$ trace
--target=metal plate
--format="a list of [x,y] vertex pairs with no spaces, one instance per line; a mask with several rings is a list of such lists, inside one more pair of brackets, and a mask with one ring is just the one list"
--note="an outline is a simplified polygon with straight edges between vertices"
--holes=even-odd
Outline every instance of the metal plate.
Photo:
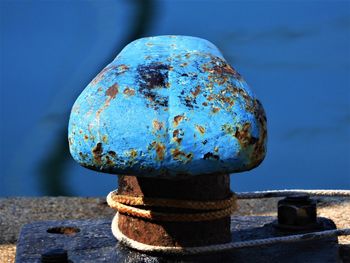
[[[71,262],[150,262],[154,263],[165,262],[242,262],[248,263],[255,262],[283,262],[287,263],[298,262],[318,263],[321,262],[340,262],[339,256],[337,238],[331,238],[315,241],[309,241],[234,250],[225,253],[206,255],[179,257],[148,255],[131,250],[118,243],[111,233],[110,226],[111,220],[66,220],[62,221],[45,221],[28,224],[22,228],[17,246],[16,263],[32,262],[41,262],[41,255],[47,251],[54,249],[65,249],[68,253],[68,257]],[[238,217],[232,217],[232,239],[235,241],[241,241],[285,235],[273,227],[274,217]],[[335,225],[331,220],[323,218],[319,219],[325,229],[334,229]]]

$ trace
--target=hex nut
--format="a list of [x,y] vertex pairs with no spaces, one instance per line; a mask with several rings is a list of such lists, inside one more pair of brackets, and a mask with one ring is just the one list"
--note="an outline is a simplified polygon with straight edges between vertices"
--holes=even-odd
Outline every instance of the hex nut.
[[317,210],[316,201],[312,199],[307,195],[293,195],[295,196],[290,196],[283,199],[278,202],[278,226],[286,229],[290,228],[291,229],[303,229],[312,228],[317,225]]

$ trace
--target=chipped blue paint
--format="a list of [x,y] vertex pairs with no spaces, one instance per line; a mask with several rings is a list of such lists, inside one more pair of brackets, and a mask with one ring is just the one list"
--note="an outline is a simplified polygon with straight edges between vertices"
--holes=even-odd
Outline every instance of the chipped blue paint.
[[266,118],[263,108],[240,75],[227,63],[218,49],[211,43],[203,39],[185,36],[158,36],[136,40],[125,47],[112,63],[102,70],[80,95],[74,105],[71,113],[69,125],[69,142],[71,154],[77,162],[86,167],[104,172],[120,174],[130,174],[140,176],[166,176],[170,177],[217,173],[230,173],[252,169],[261,163],[266,153]]

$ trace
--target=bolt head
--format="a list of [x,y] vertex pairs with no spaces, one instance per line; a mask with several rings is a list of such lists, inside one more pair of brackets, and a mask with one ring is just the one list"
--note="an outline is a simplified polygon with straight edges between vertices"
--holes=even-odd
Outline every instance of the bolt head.
[[295,196],[291,196],[281,200],[278,203],[278,225],[286,228],[290,227],[291,228],[306,228],[311,227],[317,225],[317,212],[316,201],[312,199],[306,195],[297,195]]

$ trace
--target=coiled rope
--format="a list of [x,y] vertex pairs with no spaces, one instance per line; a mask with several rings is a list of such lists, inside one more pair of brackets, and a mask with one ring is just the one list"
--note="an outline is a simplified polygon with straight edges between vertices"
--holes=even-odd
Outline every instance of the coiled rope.
[[[195,247],[178,247],[156,246],[146,244],[130,239],[122,233],[118,227],[118,211],[112,222],[112,231],[114,236],[121,242],[134,249],[144,252],[152,252],[170,254],[189,255],[209,253],[222,252],[234,249],[276,244],[277,243],[285,243],[316,240],[326,238],[348,235],[350,235],[350,228],[328,230],[308,233],[261,239],[226,243]],[[278,190],[264,191],[250,192],[236,193],[237,199],[250,199],[276,197],[283,197],[298,194],[307,194],[313,196],[344,197],[350,197],[350,190],[297,190]],[[107,198],[107,202],[110,204],[114,192],[111,192]],[[132,202],[138,202],[141,200],[133,200]]]
[[[196,201],[184,200],[164,199],[128,196],[122,195],[118,195],[116,191],[111,191],[107,197],[107,202],[110,207],[117,210],[120,213],[125,214],[150,220],[180,222],[190,221],[194,222],[203,221],[209,221],[229,216],[237,209],[236,202],[236,197],[233,193],[228,199],[215,201]],[[133,206],[161,207],[176,208],[199,210],[203,210],[206,212],[188,213],[170,213],[158,212],[148,209],[142,209]]]
[[150,206],[165,207],[180,208],[200,210],[211,210],[224,209],[230,207],[235,204],[236,200],[236,195],[232,193],[230,197],[227,199],[215,201],[199,201],[185,200],[163,199],[159,198],[139,197],[130,196],[122,195],[118,194],[116,190],[111,192],[107,198],[117,202],[128,205],[141,206]]

